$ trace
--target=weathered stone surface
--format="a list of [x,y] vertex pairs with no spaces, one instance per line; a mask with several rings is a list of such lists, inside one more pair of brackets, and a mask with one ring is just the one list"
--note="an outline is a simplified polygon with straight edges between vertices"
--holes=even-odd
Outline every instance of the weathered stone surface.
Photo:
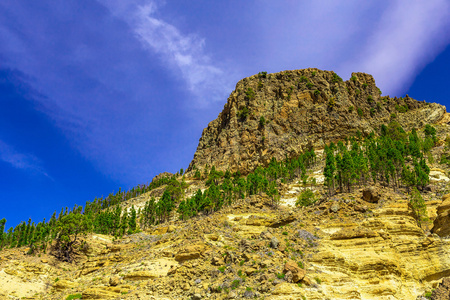
[[119,290],[115,291],[109,289],[105,287],[95,287],[93,288],[89,288],[82,292],[82,299],[109,299],[117,297],[121,294]]
[[431,296],[431,300],[445,300],[450,299],[450,279],[449,277],[445,277],[447,278],[444,278],[437,288],[433,291]]
[[175,255],[175,260],[179,262],[182,262],[188,260],[199,258],[204,251],[205,253],[206,247],[204,244],[197,244],[195,245],[191,245],[184,248],[180,250],[180,252]]
[[152,279],[158,277],[155,273],[148,271],[134,271],[126,274],[124,274],[123,278],[126,280],[145,280]]
[[69,288],[73,288],[78,286],[78,283],[69,281],[67,280],[59,280],[53,284],[53,288],[56,290],[64,290]]
[[335,240],[353,239],[360,238],[371,238],[376,237],[379,235],[377,233],[367,228],[361,227],[357,227],[355,228],[343,228],[330,236],[330,239]]
[[435,220],[434,221],[433,227],[431,231],[442,237],[446,237],[450,235],[450,194],[447,194],[442,197],[443,201],[442,202],[437,208],[437,216]]

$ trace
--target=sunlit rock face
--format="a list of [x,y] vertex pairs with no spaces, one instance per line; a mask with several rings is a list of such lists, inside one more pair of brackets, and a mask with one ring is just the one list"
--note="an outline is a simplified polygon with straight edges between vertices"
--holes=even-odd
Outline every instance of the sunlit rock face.
[[435,123],[442,118],[446,111],[441,105],[416,101],[408,96],[401,98],[382,97],[372,76],[364,73],[353,73],[351,79],[343,82],[334,72],[315,69],[304,69],[270,74],[260,74],[245,78],[238,82],[219,116],[205,128],[193,159],[188,170],[193,170],[194,166],[199,169],[213,165],[220,170],[239,171],[244,174],[250,172],[259,165],[266,165],[273,156],[279,160],[295,155],[311,145],[319,148],[330,142],[360,133],[365,136],[373,131],[378,133],[382,124],[386,124],[395,119],[408,131],[413,127],[421,128],[428,123]]

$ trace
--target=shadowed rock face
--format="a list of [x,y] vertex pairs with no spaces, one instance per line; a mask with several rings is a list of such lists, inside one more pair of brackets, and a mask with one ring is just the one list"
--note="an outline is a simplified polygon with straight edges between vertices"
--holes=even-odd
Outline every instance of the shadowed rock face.
[[389,123],[394,117],[407,131],[414,127],[420,128],[428,123],[435,123],[441,119],[446,112],[445,107],[438,104],[420,102],[409,97],[399,98],[382,97],[372,76],[364,73],[353,73],[351,79],[344,82],[334,72],[315,69],[304,69],[264,75],[254,75],[238,82],[218,118],[208,124],[204,130],[197,149],[188,171],[192,171],[194,167],[202,169],[207,165],[214,166],[219,170],[239,171],[244,174],[250,172],[259,165],[267,165],[273,156],[278,160],[294,156],[311,145],[320,148],[330,142],[354,135],[359,131],[365,136],[373,131],[378,132],[381,125]]

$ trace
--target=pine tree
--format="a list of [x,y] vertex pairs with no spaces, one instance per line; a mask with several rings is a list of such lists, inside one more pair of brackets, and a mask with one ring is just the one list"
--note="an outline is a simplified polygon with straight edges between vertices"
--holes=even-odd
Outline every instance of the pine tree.
[[335,185],[334,178],[335,180],[336,163],[334,154],[332,149],[328,148],[325,148],[326,156],[326,160],[325,167],[324,171],[325,183],[328,188],[329,193],[330,197],[333,193],[335,189]]
[[413,216],[415,219],[419,227],[421,226],[421,223],[427,216],[426,204],[419,191],[414,187],[410,195],[410,198],[408,204],[409,208],[412,210]]
[[5,231],[5,229],[6,219],[4,218],[0,220],[0,250],[2,249],[5,243],[6,235],[4,231]]
[[68,262],[72,262],[74,249],[73,247],[77,240],[80,235],[86,231],[85,222],[85,218],[83,214],[70,213],[64,216],[62,216],[57,225],[56,230],[58,234],[57,235],[55,246],[55,254],[58,259]]
[[130,217],[128,221],[128,234],[131,234],[135,232],[136,230],[137,225],[136,222],[136,218],[137,216],[136,211],[133,204],[133,206],[131,208],[130,213]]

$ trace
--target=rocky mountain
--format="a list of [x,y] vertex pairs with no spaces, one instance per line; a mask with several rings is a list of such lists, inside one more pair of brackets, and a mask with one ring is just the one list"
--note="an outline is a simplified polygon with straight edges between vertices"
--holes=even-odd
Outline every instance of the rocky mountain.
[[[173,178],[176,183],[169,181],[135,197],[119,203],[123,211],[137,210],[140,214],[139,229],[121,236],[87,232],[75,244],[73,262],[61,261],[51,251],[54,241],[49,244],[48,251],[32,251],[27,247],[8,247],[0,251],[0,299],[243,299],[265,299],[270,300],[309,299],[449,299],[450,283],[450,126],[445,107],[434,103],[419,102],[409,97],[397,98],[382,96],[371,75],[353,72],[351,79],[344,82],[333,72],[313,69],[267,74],[263,72],[240,81],[217,118],[204,130],[197,150],[186,174],[161,173],[152,182]],[[350,190],[337,188],[331,193],[325,182],[326,153],[323,146],[352,137],[362,138],[373,132],[380,134],[380,125],[389,123],[401,125],[412,142],[415,136],[411,131],[416,128],[424,162],[428,163],[427,184],[418,192],[424,204],[420,219],[412,203],[411,186],[380,180],[354,183]],[[299,155],[313,147],[315,157],[304,171],[270,181],[276,184],[276,193],[268,189],[243,192],[238,188],[250,182],[249,178],[256,166],[267,166],[273,157],[279,161]],[[149,200],[161,201],[169,189],[176,192],[175,208],[166,220],[149,225],[142,221]],[[186,216],[179,207],[196,198],[199,190],[211,198],[218,192],[218,198],[231,199],[219,209],[207,203],[194,214]],[[233,185],[242,196],[231,197],[229,186],[230,177],[218,170],[239,171],[250,176],[246,179],[234,173]],[[431,124],[433,147],[425,150],[426,124]],[[404,172],[419,166],[414,156],[406,156]],[[199,177],[194,175],[197,170],[204,171],[207,165],[217,169]],[[308,192],[315,200],[305,204],[296,205]]]
[[240,171],[244,175],[259,165],[266,165],[274,157],[279,160],[296,155],[306,148],[312,145],[317,149],[323,148],[325,144],[338,141],[355,134],[359,131],[363,136],[373,131],[378,132],[382,124],[386,124],[395,118],[406,130],[423,127],[427,123],[433,124],[440,120],[446,112],[445,107],[435,103],[419,102],[407,96],[403,98],[392,98],[382,95],[372,76],[364,73],[352,73],[352,78],[345,82],[333,71],[324,71],[314,68],[269,74],[263,73],[246,78],[238,82],[219,116],[204,129],[197,149],[188,170],[192,171],[194,167],[201,169],[208,165],[220,170]]

